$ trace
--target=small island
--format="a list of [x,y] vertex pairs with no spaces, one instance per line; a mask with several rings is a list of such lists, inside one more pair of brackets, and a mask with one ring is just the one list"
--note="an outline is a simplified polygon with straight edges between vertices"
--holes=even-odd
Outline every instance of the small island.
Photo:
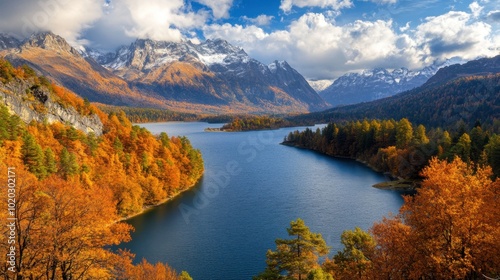
[[206,128],[205,131],[210,132],[239,132],[244,131],[267,130],[277,129],[279,128],[296,126],[296,124],[286,119],[280,117],[264,116],[250,116],[246,117],[237,117],[232,121],[224,125],[220,128]]

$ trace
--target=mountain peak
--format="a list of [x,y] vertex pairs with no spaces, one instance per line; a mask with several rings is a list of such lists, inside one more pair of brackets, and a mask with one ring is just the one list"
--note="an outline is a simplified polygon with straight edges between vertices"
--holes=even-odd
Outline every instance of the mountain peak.
[[23,42],[21,48],[25,49],[34,48],[40,48],[48,50],[53,50],[59,53],[67,53],[79,56],[80,54],[78,51],[68,44],[66,40],[60,36],[53,33],[49,31],[50,32],[41,32],[32,34],[28,39]]

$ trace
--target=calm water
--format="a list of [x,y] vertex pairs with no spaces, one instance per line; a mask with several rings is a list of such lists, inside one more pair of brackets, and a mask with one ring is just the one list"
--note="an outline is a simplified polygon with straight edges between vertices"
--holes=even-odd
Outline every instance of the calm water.
[[400,193],[375,189],[372,184],[385,180],[383,176],[354,161],[335,159],[309,151],[279,145],[285,135],[298,128],[283,129],[272,131],[229,133],[204,133],[203,128],[219,126],[205,123],[162,123],[142,125],[154,133],[166,132],[170,135],[186,135],[195,147],[202,151],[206,172],[201,182],[193,189],[184,193],[174,200],[128,221],[135,227],[132,241],[122,246],[136,254],[136,261],[146,258],[150,262],[164,261],[179,271],[186,269],[194,279],[250,279],[265,268],[265,255],[268,248],[275,249],[274,239],[287,237],[286,229],[291,221],[301,217],[313,232],[320,232],[332,249],[332,254],[341,249],[339,239],[343,230],[359,226],[365,230],[390,212],[396,213],[403,202]]

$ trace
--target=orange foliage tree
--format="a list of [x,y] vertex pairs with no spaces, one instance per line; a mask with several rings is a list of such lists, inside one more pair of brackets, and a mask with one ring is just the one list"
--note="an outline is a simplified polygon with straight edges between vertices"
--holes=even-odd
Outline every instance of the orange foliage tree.
[[491,168],[479,167],[475,170],[457,157],[452,162],[440,161],[434,158],[422,172],[424,179],[422,186],[414,197],[407,196],[398,216],[374,225],[373,232],[378,245],[374,262],[374,278],[387,279],[475,279],[483,276],[496,277],[500,275],[500,222],[499,218],[500,181],[491,182]]

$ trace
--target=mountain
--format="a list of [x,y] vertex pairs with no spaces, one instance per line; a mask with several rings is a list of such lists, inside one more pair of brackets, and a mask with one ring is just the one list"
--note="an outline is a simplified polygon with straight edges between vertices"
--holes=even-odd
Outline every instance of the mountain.
[[327,122],[368,118],[389,119],[393,118],[397,120],[406,117],[412,122],[432,126],[448,127],[462,121],[469,125],[473,125],[477,120],[491,125],[494,121],[500,119],[500,56],[490,58],[485,58],[469,62],[462,65],[454,65],[442,68],[425,84],[417,88],[386,98],[370,102],[334,108],[321,112],[298,116],[292,120],[299,122]]
[[250,107],[269,108],[269,111],[297,110],[302,111],[310,111],[326,108],[326,104],[309,85],[305,79],[285,61],[275,61],[268,66],[248,56],[243,49],[233,46],[224,40],[208,40],[200,44],[194,44],[188,41],[177,43],[139,39],[127,47],[121,47],[113,54],[98,54],[93,58],[108,69],[129,82],[135,87],[146,92],[158,93],[165,98],[171,100],[190,102],[195,104],[226,105],[236,104]]
[[74,49],[61,37],[49,32],[44,32],[33,35],[22,42],[16,41],[7,36],[0,37],[0,46],[6,46],[0,53],[0,57],[4,57],[16,65],[27,64],[42,74],[77,93],[91,101],[107,104],[166,109],[177,111],[204,113],[281,113],[314,111],[327,108],[326,104],[299,73],[284,61],[278,61],[265,65],[247,55],[241,48],[235,47],[223,40],[209,40],[197,45],[190,42],[173,43],[149,40],[137,40],[130,45],[122,47],[113,53],[105,53],[89,48]]
[[453,58],[442,63],[429,66],[417,71],[412,71],[405,68],[394,69],[393,72],[383,68],[377,68],[370,70],[363,71],[362,73],[348,73],[335,80],[333,84],[319,93],[322,98],[333,106],[337,106],[353,104],[375,100],[395,95],[395,94],[421,86],[441,68],[453,64],[463,62],[457,58]]
[[424,86],[433,86],[442,84],[460,77],[473,76],[492,74],[500,72],[500,55],[492,58],[484,58],[476,60],[470,61],[462,65],[455,64],[444,67],[438,70],[436,74],[427,81]]

